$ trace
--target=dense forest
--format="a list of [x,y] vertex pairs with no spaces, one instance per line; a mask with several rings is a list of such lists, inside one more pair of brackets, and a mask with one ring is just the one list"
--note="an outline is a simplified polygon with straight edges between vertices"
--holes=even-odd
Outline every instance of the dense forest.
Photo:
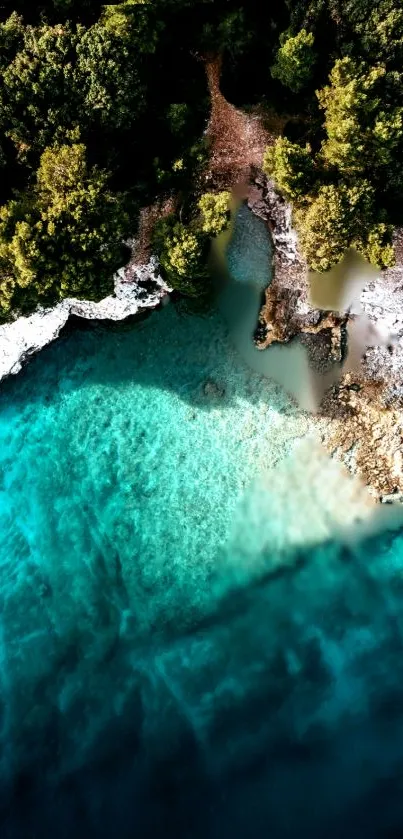
[[222,56],[222,90],[227,99],[240,107],[259,107],[289,115],[282,134],[266,151],[263,167],[292,206],[301,246],[311,267],[323,271],[339,259],[347,246],[354,245],[380,267],[393,264],[392,230],[402,222],[403,176],[403,5],[397,0],[227,0],[129,0],[119,4],[102,6],[90,0],[50,0],[35,4],[11,0],[0,5],[1,106],[0,111],[0,318],[4,320],[72,295],[95,300],[111,292],[113,271],[126,260],[122,243],[135,232],[141,206],[175,195],[174,211],[156,224],[153,245],[171,285],[188,294],[203,294],[208,284],[206,254],[210,237],[221,231],[227,220],[227,192],[203,192],[200,174],[208,164],[209,149],[204,132],[210,109],[205,64],[207,56]]

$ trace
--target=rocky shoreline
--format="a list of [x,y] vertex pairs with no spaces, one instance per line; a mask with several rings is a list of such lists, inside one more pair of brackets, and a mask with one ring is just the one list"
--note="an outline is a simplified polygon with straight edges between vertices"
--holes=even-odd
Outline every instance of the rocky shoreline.
[[18,373],[27,360],[57,338],[71,315],[85,320],[122,321],[127,318],[155,308],[165,300],[171,291],[160,276],[156,259],[151,257],[147,264],[137,265],[132,262],[118,271],[114,278],[114,293],[98,302],[67,298],[52,308],[46,309],[40,308],[30,316],[17,318],[14,322],[0,326],[0,381],[12,374]]
[[[328,451],[364,480],[373,495],[382,501],[403,501],[403,229],[395,232],[396,266],[380,273],[379,277],[365,288],[361,297],[362,310],[374,325],[379,336],[393,335],[393,347],[381,346],[367,347],[359,372],[347,373],[327,394],[315,419],[315,424]],[[272,184],[262,174],[257,172],[249,194],[248,204],[251,210],[266,222],[271,232],[275,246],[272,282],[266,292],[257,332],[258,346],[263,349],[274,342],[287,342],[296,337],[307,346],[313,365],[322,371],[341,359],[346,339],[347,317],[313,309],[309,302],[306,265],[298,251],[298,240],[292,227],[291,207],[277,195]]]
[[[360,475],[373,494],[382,501],[403,499],[403,232],[398,230],[395,238],[396,266],[383,272],[362,291],[361,306],[380,333],[394,334],[393,349],[382,346],[369,347],[363,359],[360,372],[346,374],[337,385],[330,389],[314,422],[327,449],[354,473]],[[309,302],[305,262],[298,251],[298,239],[292,227],[291,207],[277,194],[272,183],[255,169],[247,201],[252,212],[267,223],[274,243],[273,278],[265,293],[265,299],[256,332],[256,342],[261,349],[297,338],[307,346],[313,366],[322,371],[341,359],[346,339],[347,316],[313,309]],[[171,291],[159,273],[157,260],[152,256],[146,264],[138,265],[133,257],[126,267],[119,270],[114,279],[114,293],[98,303],[68,298],[51,309],[40,309],[33,314],[0,327],[0,381],[10,375],[18,373],[29,358],[57,338],[71,316],[93,321],[121,321],[155,308],[167,299]]]

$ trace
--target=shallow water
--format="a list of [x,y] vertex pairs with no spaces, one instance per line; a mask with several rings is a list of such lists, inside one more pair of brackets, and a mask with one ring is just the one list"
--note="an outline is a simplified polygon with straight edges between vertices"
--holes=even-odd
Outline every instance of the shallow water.
[[[280,463],[311,425],[276,385],[249,370],[237,356],[220,316],[184,317],[171,305],[132,327],[79,329],[50,347],[0,390],[1,543],[0,548],[0,718],[1,756],[0,835],[6,839],[121,836],[242,837],[341,836],[379,836],[403,823],[397,779],[403,762],[401,572],[403,557],[401,536],[379,537],[352,551],[336,541],[312,540],[315,512],[306,515],[306,539],[300,539],[282,569],[273,564],[273,533],[283,526],[279,509],[271,522],[269,501],[257,521],[245,515],[249,491],[266,471]],[[241,533],[247,560],[237,578],[235,543]],[[368,800],[376,800],[376,816],[368,811]]]

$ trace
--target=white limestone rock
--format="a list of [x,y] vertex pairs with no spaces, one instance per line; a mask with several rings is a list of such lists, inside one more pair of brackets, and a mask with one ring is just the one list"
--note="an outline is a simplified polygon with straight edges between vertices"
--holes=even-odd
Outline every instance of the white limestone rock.
[[145,310],[155,308],[172,290],[164,282],[158,272],[158,262],[153,256],[147,264],[119,269],[114,279],[114,293],[98,302],[68,298],[55,306],[47,309],[40,307],[31,316],[18,318],[13,322],[0,326],[0,381],[9,375],[18,373],[28,357],[34,354],[56,339],[71,315],[91,320],[108,320],[119,321]]

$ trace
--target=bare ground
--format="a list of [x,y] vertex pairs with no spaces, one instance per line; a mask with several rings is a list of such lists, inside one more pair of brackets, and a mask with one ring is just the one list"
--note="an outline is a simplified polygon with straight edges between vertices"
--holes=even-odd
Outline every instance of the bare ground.
[[210,159],[206,179],[215,188],[229,189],[240,182],[249,182],[252,167],[261,168],[266,145],[273,141],[273,137],[269,132],[263,116],[258,114],[247,114],[237,109],[225,99],[219,87],[221,66],[220,58],[210,58],[206,63],[206,70],[211,102],[211,113],[206,132],[210,145]]

